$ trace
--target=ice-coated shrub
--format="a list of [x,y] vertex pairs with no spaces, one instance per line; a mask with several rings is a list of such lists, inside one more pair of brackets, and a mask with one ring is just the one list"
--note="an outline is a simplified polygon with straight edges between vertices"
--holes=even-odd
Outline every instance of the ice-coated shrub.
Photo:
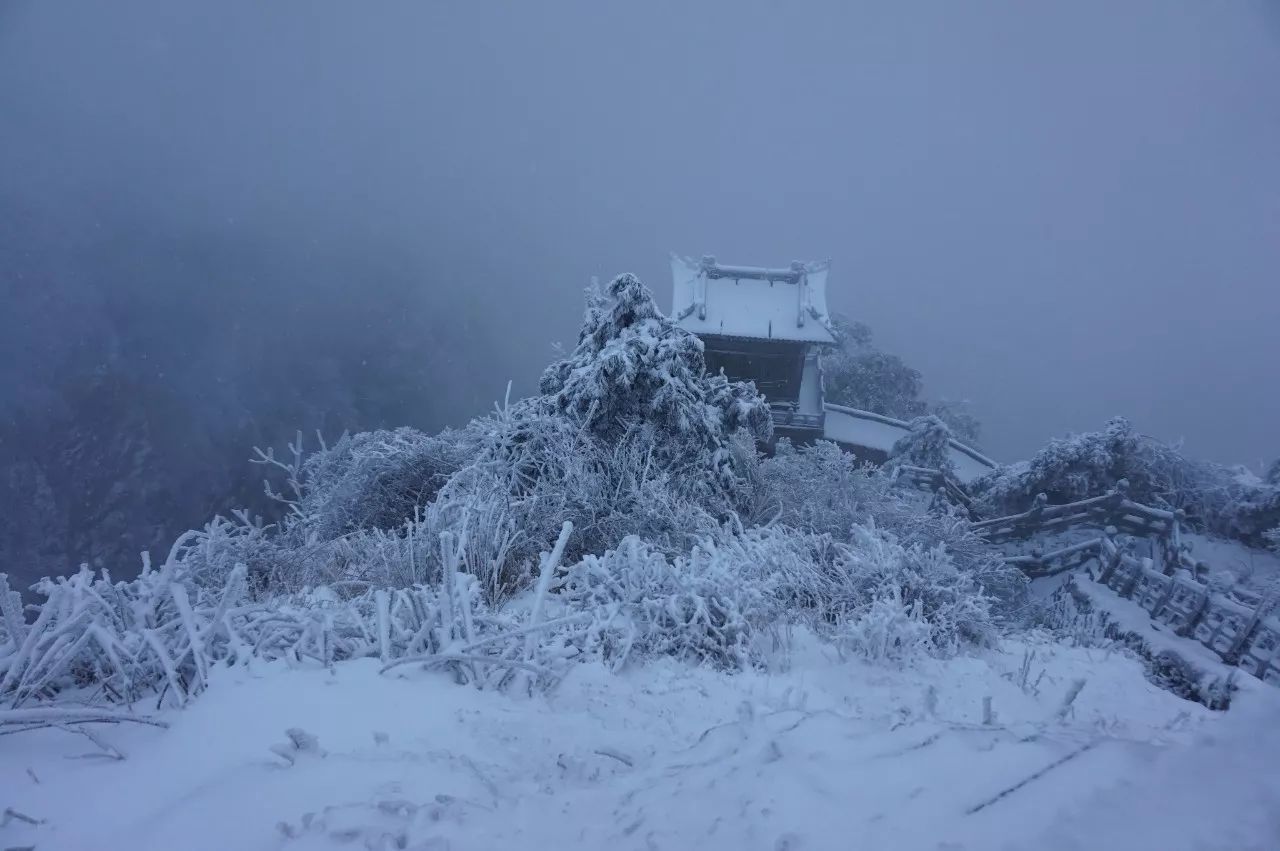
[[954,566],[989,597],[993,613],[1000,619],[1006,619],[1025,602],[1029,581],[1021,570],[1006,563],[999,551],[973,530],[968,519],[957,512],[932,512],[921,514],[896,508],[875,514],[876,527],[890,533],[903,547],[944,552]]
[[836,633],[837,647],[875,663],[904,663],[929,654],[933,649],[933,627],[924,617],[920,600],[907,605],[897,591],[876,599],[838,624]]
[[[179,707],[205,688],[213,665],[243,663],[253,658],[329,665],[346,659],[374,656],[390,667],[410,663],[452,672],[459,681],[484,687],[508,684],[519,671],[530,684],[553,682],[569,656],[566,632],[578,621],[548,621],[535,614],[497,612],[485,602],[477,577],[463,570],[462,544],[449,532],[419,544],[435,550],[440,568],[432,581],[393,590],[351,580],[254,601],[248,593],[244,564],[233,569],[220,589],[197,585],[181,559],[192,550],[175,549],[175,555],[158,570],[147,569],[134,581],[113,582],[107,573],[93,574],[86,567],[73,576],[39,583],[36,620],[28,625],[14,609],[16,597],[0,573],[0,709],[46,703],[66,696],[79,703],[132,703],[151,694]],[[565,526],[553,552],[539,558],[543,591],[550,582],[571,527]]]
[[735,488],[708,488],[704,459],[696,454],[656,461],[658,434],[649,423],[635,423],[613,441],[604,441],[559,415],[540,413],[534,405],[512,406],[484,420],[488,442],[478,462],[456,474],[438,496],[437,503],[444,506],[476,500],[503,502],[521,537],[511,557],[524,562],[554,541],[563,522],[571,521],[576,529],[566,557],[570,561],[617,546],[626,535],[638,535],[668,554],[687,552],[694,543],[731,515],[743,480],[735,481]]
[[1198,492],[1188,508],[1188,516],[1197,521],[1209,532],[1238,540],[1255,547],[1266,546],[1266,532],[1280,523],[1280,487],[1262,483],[1238,481],[1224,473],[1213,477],[1214,485]]
[[689,557],[672,560],[635,536],[625,538],[618,547],[599,556],[588,556],[569,569],[561,585],[561,597],[568,610],[594,612],[595,618],[583,640],[584,648],[620,668],[629,658],[664,655],[726,667],[744,667],[754,662],[753,638],[773,621],[777,610],[765,582],[744,580],[742,565],[710,543],[697,547]]
[[950,429],[942,419],[934,415],[915,417],[909,423],[909,431],[895,442],[889,454],[889,465],[906,465],[938,470],[954,475],[955,467],[950,457],[950,441],[952,437]]
[[414,516],[415,511],[428,505],[451,475],[471,460],[477,450],[469,434],[449,429],[435,437],[404,427],[343,436],[337,443],[308,457],[303,466],[305,489],[297,507],[309,534],[326,541],[359,529],[396,529]]
[[870,465],[859,465],[854,457],[833,443],[821,442],[797,450],[782,440],[775,455],[760,464],[760,508],[754,518],[759,521],[769,520],[808,533],[830,536],[833,541],[852,545],[870,522],[881,532],[890,533],[900,546],[928,551],[942,547],[954,566],[990,596],[994,613],[1001,616],[1020,605],[1026,592],[1026,575],[1004,563],[998,551],[973,531],[967,518],[956,513],[938,512],[923,513],[894,487],[888,477]]
[[758,474],[758,507],[752,518],[756,523],[777,522],[808,531],[830,534],[840,539],[846,539],[853,525],[866,520],[872,513],[897,498],[888,479],[878,474],[874,466],[859,463],[855,456],[829,441],[818,441],[809,446],[796,448],[784,437],[777,442],[773,456],[760,463]]
[[[871,526],[857,527],[850,548],[850,561],[844,568],[852,579],[863,607],[886,598],[899,600],[909,608],[919,604],[919,613],[930,626],[930,639],[935,652],[944,655],[954,653],[966,645],[988,645],[998,635],[998,622],[992,607],[993,598],[971,573],[960,569],[942,546],[928,548],[918,544],[904,546],[891,534]],[[855,618],[861,613],[856,610],[850,613]]]
[[1151,469],[1140,456],[1142,441],[1127,419],[1117,417],[1109,421],[1103,430],[1053,439],[1029,461],[1019,465],[1002,467],[972,483],[971,488],[985,513],[996,516],[1024,511],[1039,493],[1046,493],[1051,503],[1065,503],[1103,494],[1113,489],[1122,478],[1128,481],[1131,494],[1135,500],[1152,502],[1161,489]]
[[1114,630],[1109,627],[1107,617],[1103,611],[1088,604],[1074,587],[1075,580],[1071,579],[1048,597],[1027,608],[1025,619],[1026,626],[1046,630],[1057,639],[1073,646],[1110,649],[1116,645]]
[[624,274],[614,279],[607,288],[612,304],[598,294],[591,295],[577,346],[568,357],[547,367],[540,384],[543,398],[552,411],[566,416],[609,445],[643,424],[653,432],[650,447],[653,463],[661,467],[679,466],[694,469],[710,488],[732,488],[738,477],[730,444],[731,435],[743,429],[757,439],[767,439],[773,429],[767,404],[750,383],[730,382],[722,375],[707,375],[703,343],[660,312],[651,294],[634,275]]
[[989,592],[974,572],[959,567],[942,546],[927,547],[919,543],[904,544],[894,534],[870,524],[853,526],[847,540],[779,525],[721,534],[713,544],[718,558],[731,566],[739,584],[760,589],[772,599],[777,618],[805,622],[823,633],[833,634],[839,625],[855,623],[879,601],[895,599],[929,625],[929,648],[938,655],[950,655],[969,645],[988,645],[1002,629],[1000,600]]
[[1143,504],[1185,511],[1188,524],[1214,534],[1233,538],[1253,546],[1263,546],[1263,533],[1280,522],[1280,489],[1259,479],[1246,477],[1222,465],[1186,458],[1177,448],[1137,433],[1125,418],[1113,418],[1103,430],[1053,440],[1029,461],[999,468],[969,484],[979,513],[992,517],[1013,514],[1027,510],[1038,493],[1046,493],[1051,503],[1066,503],[1104,494],[1114,489],[1122,478],[1128,483],[1128,498]]
[[188,531],[179,537],[170,548],[166,564],[181,563],[186,580],[204,589],[222,589],[232,572],[242,565],[245,569],[249,592],[255,596],[316,583],[329,578],[320,568],[315,555],[320,548],[280,535],[278,527],[266,525],[238,511],[231,517],[217,516],[202,528]]

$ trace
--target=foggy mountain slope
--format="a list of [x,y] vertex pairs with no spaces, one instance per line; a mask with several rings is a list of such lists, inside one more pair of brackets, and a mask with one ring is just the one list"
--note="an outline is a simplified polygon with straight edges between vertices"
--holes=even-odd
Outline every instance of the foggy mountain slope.
[[503,391],[499,380],[474,354],[492,344],[487,326],[453,287],[425,287],[411,264],[381,245],[353,255],[331,243],[304,246],[267,242],[237,231],[168,233],[114,217],[67,237],[43,231],[57,223],[30,213],[8,217],[23,223],[21,249],[9,249],[7,305],[16,332],[7,336],[6,388],[0,427],[1,492],[11,520],[0,540],[3,563],[21,584],[87,561],[127,574],[137,569],[140,550],[161,554],[180,530],[237,507],[261,508],[261,470],[246,463],[253,445],[281,445],[301,428],[314,445],[316,429],[332,440],[344,431],[409,424],[434,431],[486,406]]

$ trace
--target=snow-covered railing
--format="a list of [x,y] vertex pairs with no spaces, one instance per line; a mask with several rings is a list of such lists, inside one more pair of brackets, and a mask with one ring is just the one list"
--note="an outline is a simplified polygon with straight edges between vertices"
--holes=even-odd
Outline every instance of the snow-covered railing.
[[983,533],[991,543],[1001,543],[1083,527],[1103,529],[1111,526],[1121,532],[1151,540],[1157,551],[1155,558],[1162,564],[1169,558],[1176,562],[1182,558],[1180,526],[1185,517],[1181,511],[1169,511],[1132,502],[1127,497],[1127,482],[1121,480],[1115,490],[1108,494],[1062,505],[1049,505],[1045,494],[1038,494],[1031,509],[1020,514],[974,522],[974,529]]
[[[1180,636],[1204,644],[1230,665],[1237,665],[1261,679],[1280,686],[1280,617],[1273,615],[1276,600],[1240,600],[1217,593],[1195,578],[1199,567],[1181,545],[1178,529],[1182,514],[1144,506],[1124,499],[1123,488],[1111,494],[1062,506],[1046,506],[1041,498],[1029,513],[972,524],[1004,541],[1085,526],[1102,525],[1102,535],[1046,552],[1034,548],[1030,553],[1007,556],[1005,562],[1017,566],[1032,578],[1050,576],[1087,566],[1093,579],[1140,606],[1151,618]],[[1145,538],[1151,542],[1151,556],[1139,557],[1131,551],[1136,538]]]
[[928,510],[958,508],[962,514],[972,521],[977,517],[973,509],[973,500],[959,481],[939,469],[904,465],[897,465],[892,468],[891,480],[896,484],[929,493],[931,498],[928,504]]
[[[1182,543],[1180,526],[1186,517],[1181,510],[1171,511],[1135,503],[1127,498],[1128,482],[1122,479],[1111,493],[1062,505],[1049,505],[1045,494],[1038,494],[1031,509],[1020,514],[973,522],[973,528],[984,535],[989,542],[999,544],[1082,528],[1105,530],[1108,537],[1121,533],[1148,540],[1151,547],[1150,559],[1157,573],[1170,573],[1182,567],[1194,572],[1199,568]],[[1088,550],[1083,543],[1049,553],[1008,557],[1006,561],[1019,564],[1031,575],[1048,575],[1079,565],[1083,561],[1067,566],[1061,566],[1067,558]],[[1104,539],[1094,539],[1100,546]]]
[[812,414],[800,412],[791,407],[777,406],[771,406],[771,417],[775,428],[808,429],[821,431],[823,426],[823,417],[821,413]]
[[894,467],[892,476],[895,482],[899,482],[933,494],[936,499],[958,506],[972,517],[972,499],[957,480],[938,469],[906,465],[899,465]]
[[1005,557],[1005,563],[1017,566],[1031,578],[1050,576],[1080,567],[1099,557],[1103,546],[1103,538],[1094,538],[1047,552],[1033,549],[1031,553]]
[[1091,577],[1122,597],[1131,599],[1147,612],[1151,619],[1165,626],[1178,636],[1197,641],[1215,652],[1228,664],[1237,665],[1262,680],[1280,686],[1280,619],[1275,614],[1275,600],[1242,600],[1215,592],[1207,585],[1198,581],[1190,570],[1180,567],[1169,574],[1156,569],[1152,559],[1136,557],[1112,528],[1098,543],[1097,560],[1090,570]]

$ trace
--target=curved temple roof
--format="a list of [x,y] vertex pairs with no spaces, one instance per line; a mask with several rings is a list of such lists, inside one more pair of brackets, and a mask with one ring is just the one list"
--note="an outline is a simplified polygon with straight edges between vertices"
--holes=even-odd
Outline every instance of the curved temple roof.
[[686,330],[699,335],[717,335],[769,340],[831,344],[835,339],[830,330],[825,294],[829,262],[795,263],[780,269],[719,265],[712,256],[699,261],[672,255],[673,291],[672,312],[678,324]]

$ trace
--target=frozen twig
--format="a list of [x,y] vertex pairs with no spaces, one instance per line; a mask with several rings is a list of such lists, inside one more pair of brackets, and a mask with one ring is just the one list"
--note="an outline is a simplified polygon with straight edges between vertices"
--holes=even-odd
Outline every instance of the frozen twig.
[[25,814],[8,807],[6,807],[0,819],[0,828],[7,827],[11,821],[20,821],[35,826],[37,826],[44,823],[44,819],[39,819]]
[[16,709],[0,710],[0,727],[15,725],[34,725],[57,726],[68,724],[91,723],[112,723],[129,722],[164,728],[168,727],[168,723],[147,717],[116,712],[106,709],[87,707],[34,707]]
[[86,727],[58,724],[57,728],[65,731],[83,736],[87,738],[103,752],[99,754],[90,754],[86,756],[105,756],[114,760],[121,761],[125,760],[125,754],[99,737]]
[[630,768],[635,766],[633,759],[617,751],[610,748],[599,748],[594,750],[596,754],[614,759]]

